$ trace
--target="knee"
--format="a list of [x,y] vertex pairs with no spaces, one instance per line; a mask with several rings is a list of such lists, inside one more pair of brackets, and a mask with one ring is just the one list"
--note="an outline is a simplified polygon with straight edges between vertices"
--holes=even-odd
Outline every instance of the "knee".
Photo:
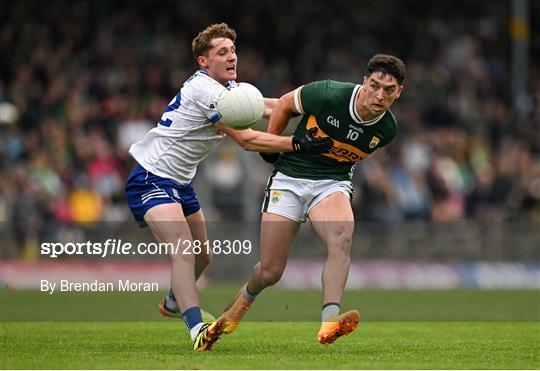
[[265,286],[271,286],[276,284],[281,279],[283,272],[283,270],[275,269],[265,269],[261,270],[262,280]]
[[170,254],[171,263],[173,267],[178,266],[182,266],[187,264],[191,266],[195,265],[195,257],[191,254],[187,254],[178,253],[174,254]]
[[339,254],[344,256],[349,257],[352,245],[352,232],[344,230],[336,233],[333,237],[329,239],[328,244],[329,253]]
[[186,250],[182,247],[177,249],[175,243],[174,246],[167,250],[173,266],[187,264],[193,265],[198,259],[197,255],[193,254],[193,252]]

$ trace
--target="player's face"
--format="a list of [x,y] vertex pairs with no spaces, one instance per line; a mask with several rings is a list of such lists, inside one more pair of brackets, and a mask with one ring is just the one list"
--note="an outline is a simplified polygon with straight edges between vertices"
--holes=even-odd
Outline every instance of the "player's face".
[[395,100],[400,96],[403,86],[400,86],[395,78],[389,74],[384,74],[381,72],[376,72],[364,78],[364,83],[362,88],[363,92],[360,104],[360,111],[367,115],[369,119],[373,118],[388,110]]
[[226,84],[228,81],[237,79],[237,60],[236,49],[233,41],[227,38],[216,38],[211,41],[212,47],[208,53],[208,56],[200,56],[198,59],[200,66],[206,70],[211,77],[222,84]]

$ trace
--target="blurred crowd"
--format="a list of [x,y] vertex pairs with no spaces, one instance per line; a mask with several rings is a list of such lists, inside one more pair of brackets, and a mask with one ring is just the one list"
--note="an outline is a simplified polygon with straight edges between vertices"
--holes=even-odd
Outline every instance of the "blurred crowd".
[[[530,1],[529,98],[518,115],[512,107],[510,64],[511,40],[509,31],[510,1],[380,1],[373,3],[341,0],[329,1],[194,1],[59,1],[47,2],[5,2],[0,5],[0,133],[0,221],[14,220],[25,228],[40,221],[74,222],[91,220],[122,221],[131,219],[123,194],[124,182],[134,164],[126,150],[158,122],[164,108],[196,67],[189,42],[208,24],[225,21],[238,32],[239,80],[255,84],[267,97],[277,97],[304,83],[327,78],[361,83],[364,67],[372,54],[381,52],[399,55],[407,64],[406,89],[392,109],[399,120],[398,136],[390,145],[356,166],[354,207],[357,219],[388,222],[412,219],[450,221],[469,218],[477,220],[540,220],[540,3]],[[214,218],[241,218],[245,209],[258,210],[269,168],[256,154],[247,154],[228,141],[201,168],[196,180],[202,203]],[[238,195],[255,188],[255,199]],[[256,188],[246,184],[245,179],[254,179]]]

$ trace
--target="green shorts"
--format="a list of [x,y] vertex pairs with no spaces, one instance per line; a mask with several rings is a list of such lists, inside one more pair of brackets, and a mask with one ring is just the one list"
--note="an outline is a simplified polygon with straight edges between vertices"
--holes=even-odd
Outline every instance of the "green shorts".
[[314,180],[290,177],[280,172],[270,175],[266,188],[262,211],[283,216],[294,221],[301,223],[305,222],[307,216],[312,208],[325,198],[336,192],[341,192],[352,200],[352,184],[350,181],[326,180]]

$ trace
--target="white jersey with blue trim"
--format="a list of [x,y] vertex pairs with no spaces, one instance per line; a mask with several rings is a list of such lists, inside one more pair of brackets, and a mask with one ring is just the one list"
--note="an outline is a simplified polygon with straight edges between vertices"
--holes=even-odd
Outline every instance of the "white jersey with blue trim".
[[214,125],[220,118],[217,108],[217,100],[222,91],[235,85],[235,81],[230,81],[224,86],[212,78],[203,70],[199,70],[184,83],[179,93],[169,104],[165,110],[158,125],[149,131],[144,138],[132,145],[129,152],[134,159],[147,170],[154,174],[164,178],[170,179],[180,184],[190,183],[196,173],[198,165],[226,135],[218,130]]

